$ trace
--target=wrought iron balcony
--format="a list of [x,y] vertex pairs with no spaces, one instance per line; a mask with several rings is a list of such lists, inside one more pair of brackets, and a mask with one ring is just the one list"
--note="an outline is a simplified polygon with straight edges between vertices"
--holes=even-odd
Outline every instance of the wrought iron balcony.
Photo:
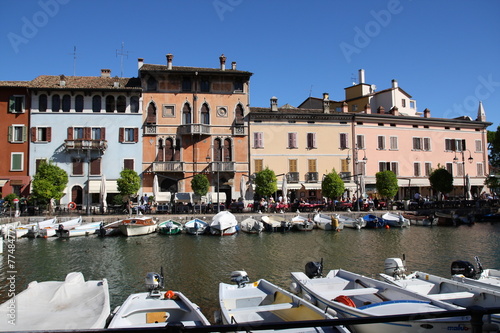
[[351,176],[351,172],[340,172],[339,174],[341,179],[345,182],[350,182],[352,178]]
[[210,172],[217,172],[215,171],[224,172],[235,172],[235,162],[225,162],[219,161],[221,162],[216,161],[210,163]]
[[184,167],[183,162],[177,161],[164,161],[162,162],[153,162],[152,165],[153,172],[180,172],[184,171]]
[[179,128],[179,133],[182,135],[210,135],[211,131],[210,129],[210,125],[202,124],[188,124],[184,125],[180,125]]
[[307,173],[306,174],[305,181],[309,183],[317,183],[318,181],[318,172],[309,172]]
[[289,172],[287,175],[287,181],[290,183],[298,183],[300,179],[299,178],[300,175],[299,172]]
[[107,141],[105,140],[88,140],[78,139],[76,140],[65,140],[64,148],[69,151],[70,150],[96,150],[105,151],[107,148]]

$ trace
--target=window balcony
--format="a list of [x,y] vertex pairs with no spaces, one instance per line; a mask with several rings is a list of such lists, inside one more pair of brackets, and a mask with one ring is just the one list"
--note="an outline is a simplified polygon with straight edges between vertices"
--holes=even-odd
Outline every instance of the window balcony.
[[345,182],[351,182],[352,177],[351,176],[351,172],[340,172],[339,174],[341,179]]
[[153,135],[157,134],[157,126],[152,124],[145,124],[144,127],[144,135]]
[[305,181],[308,183],[318,183],[318,172],[310,172],[306,173]]
[[287,175],[287,181],[290,183],[299,183],[300,179],[299,178],[300,175],[299,172],[289,172]]
[[243,125],[235,125],[237,126],[232,126],[232,135],[235,136],[246,136],[247,134],[247,127]]
[[188,124],[184,125],[180,125],[179,128],[179,133],[182,135],[210,135],[211,131],[210,129],[210,125],[202,124]]
[[78,139],[76,140],[65,140],[64,147],[67,151],[74,150],[98,150],[104,152],[107,148],[107,141],[105,140],[88,140]]
[[177,161],[165,161],[161,162],[153,162],[152,165],[152,171],[155,172],[180,172],[184,171],[184,167],[183,162]]
[[225,162],[219,161],[221,162],[214,161],[216,162],[211,162],[210,165],[209,171],[212,172],[218,172],[216,171],[223,172],[235,172],[235,162]]

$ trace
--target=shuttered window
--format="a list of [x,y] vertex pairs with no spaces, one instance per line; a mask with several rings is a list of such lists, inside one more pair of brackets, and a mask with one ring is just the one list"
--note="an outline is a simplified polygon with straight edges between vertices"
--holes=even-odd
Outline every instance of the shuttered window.
[[307,147],[308,149],[312,149],[317,148],[316,145],[316,133],[307,133]]
[[340,133],[340,138],[339,136],[340,144],[340,149],[347,149],[349,147],[348,142],[348,137],[347,133]]
[[298,163],[297,159],[290,159],[289,162],[289,172],[297,172],[298,168]]
[[378,149],[381,150],[385,150],[385,137],[383,136],[378,136]]
[[72,174],[75,175],[83,175],[83,161],[80,159],[73,159],[72,165],[73,163]]
[[315,159],[308,159],[308,172],[317,172],[317,160]]
[[263,170],[263,160],[261,159],[256,159],[255,161],[254,159],[254,164],[255,172],[259,172]]
[[293,132],[289,133],[288,134],[288,148],[298,148],[297,143],[297,133]]
[[23,153],[11,153],[11,166],[10,171],[23,171]]
[[263,141],[263,132],[254,132],[254,148],[264,148]]
[[132,159],[124,159],[124,169],[134,170],[134,160]]
[[93,175],[101,175],[101,158],[95,158],[97,159],[92,159],[90,163],[90,174]]

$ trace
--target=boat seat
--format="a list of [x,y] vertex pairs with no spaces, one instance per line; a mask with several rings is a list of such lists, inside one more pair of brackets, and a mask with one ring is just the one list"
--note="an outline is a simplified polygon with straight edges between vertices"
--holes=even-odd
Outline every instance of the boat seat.
[[294,304],[292,303],[279,303],[277,304],[263,305],[251,307],[244,307],[240,308],[228,309],[228,313],[231,314],[235,314],[239,312],[254,312],[271,311],[288,309],[293,308]]
[[318,292],[319,296],[321,296],[328,299],[333,299],[340,295],[347,296],[354,296],[365,295],[374,294],[380,292],[380,290],[376,288],[356,288],[354,289],[349,289],[337,290],[322,292]]
[[426,295],[428,297],[434,300],[449,300],[453,299],[470,298],[474,296],[476,294],[469,292],[454,292],[452,293],[430,294]]

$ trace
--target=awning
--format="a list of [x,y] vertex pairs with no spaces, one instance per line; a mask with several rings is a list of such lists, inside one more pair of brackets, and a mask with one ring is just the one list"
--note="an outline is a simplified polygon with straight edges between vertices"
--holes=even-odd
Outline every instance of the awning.
[[[105,183],[107,193],[119,193],[116,180],[106,180],[106,185]],[[101,180],[90,180],[89,185],[89,193],[100,193]]]
[[287,185],[287,189],[290,190],[298,190],[302,188],[303,188],[306,190],[320,190],[321,188],[321,183],[288,183]]
[[159,204],[170,203],[171,199],[171,193],[169,192],[157,192],[155,197],[155,201]]
[[175,193],[175,201],[178,202],[191,202],[192,204],[192,193],[188,192],[182,192],[178,193]]
[[[217,192],[212,192],[207,194],[207,198],[210,202],[215,203],[217,203]],[[224,192],[219,192],[219,203],[224,203],[226,200],[226,193]]]
[[8,181],[9,180],[5,180],[3,179],[1,180],[0,181],[0,187],[3,187]]

